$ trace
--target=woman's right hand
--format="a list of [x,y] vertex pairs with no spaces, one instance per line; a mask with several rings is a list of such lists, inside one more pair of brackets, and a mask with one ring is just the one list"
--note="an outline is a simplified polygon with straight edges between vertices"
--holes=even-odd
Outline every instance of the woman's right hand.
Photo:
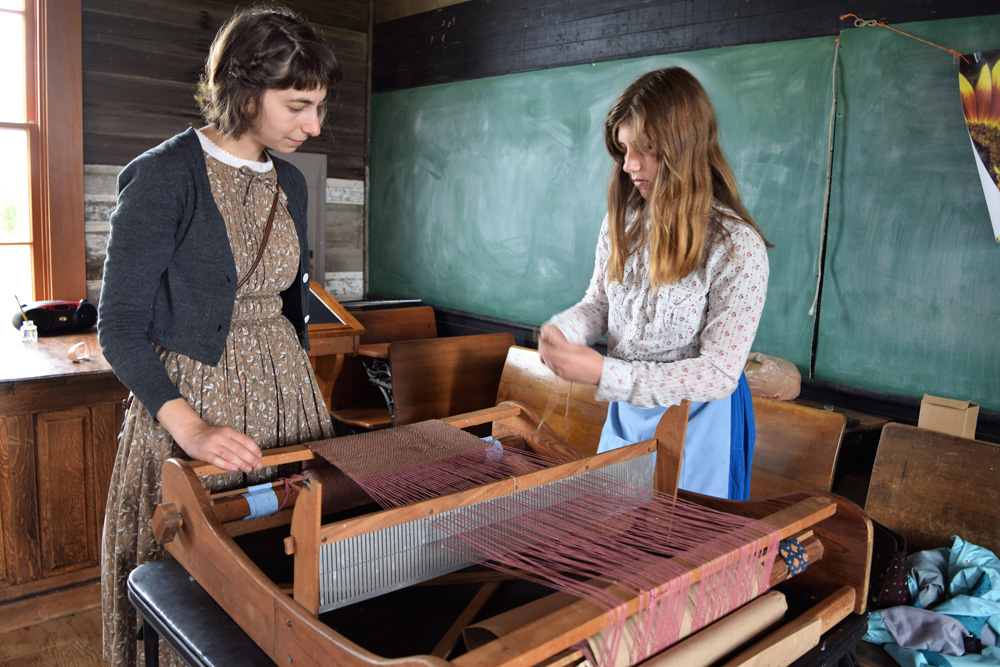
[[156,418],[169,432],[178,446],[192,459],[204,461],[226,471],[240,470],[247,473],[262,468],[260,448],[252,438],[232,427],[208,424],[201,419],[184,399],[179,398],[165,402],[157,413]]
[[544,325],[541,330],[538,347],[541,361],[556,375],[565,380],[593,385],[599,384],[603,369],[604,357],[597,351],[585,345],[570,343],[559,329],[552,325]]

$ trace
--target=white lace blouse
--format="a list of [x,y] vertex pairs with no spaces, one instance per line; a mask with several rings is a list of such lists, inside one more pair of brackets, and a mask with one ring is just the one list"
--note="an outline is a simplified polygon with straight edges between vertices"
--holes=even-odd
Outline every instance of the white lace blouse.
[[603,401],[625,401],[639,408],[675,405],[685,398],[695,402],[717,400],[730,395],[736,387],[752,345],[766,297],[769,268],[764,240],[752,229],[717,210],[713,213],[730,238],[718,231],[709,231],[702,262],[696,270],[678,282],[652,290],[649,270],[649,243],[627,258],[621,282],[606,283],[610,251],[607,217],[603,223],[598,240],[594,273],[583,300],[550,320],[571,342],[591,345],[608,333],[608,351],[595,397]]

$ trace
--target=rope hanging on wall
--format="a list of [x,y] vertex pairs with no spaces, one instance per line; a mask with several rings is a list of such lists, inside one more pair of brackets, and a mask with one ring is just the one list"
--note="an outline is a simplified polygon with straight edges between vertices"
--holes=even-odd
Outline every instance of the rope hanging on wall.
[[888,29],[915,40],[942,50],[947,52],[967,62],[969,61],[965,56],[952,49],[947,48],[902,31],[889,25],[883,21],[873,20],[865,20],[854,14],[849,13],[840,16],[841,21],[852,16],[855,20],[854,27],[880,27]]
[[[809,377],[814,377],[814,367],[818,334],[820,301],[825,263],[825,248],[827,236],[828,218],[832,184],[832,176],[837,95],[836,81],[840,42],[839,36],[836,43],[831,80],[832,95],[828,139],[828,161],[818,258],[817,283],[813,301],[808,311],[808,315],[815,318],[811,360],[810,364]],[[912,35],[893,27],[881,20],[865,20],[855,14],[850,13],[839,16],[841,20],[854,18],[854,27],[881,27],[947,52],[968,62],[964,56],[956,51]]]
[[831,108],[829,120],[828,143],[828,158],[820,239],[820,247],[818,255],[818,272],[816,289],[813,301],[808,312],[811,317],[816,315],[819,302],[823,276],[827,225],[832,182],[832,175],[835,123],[837,103],[837,92],[836,85],[837,65],[839,58],[840,37],[836,41],[831,78]]

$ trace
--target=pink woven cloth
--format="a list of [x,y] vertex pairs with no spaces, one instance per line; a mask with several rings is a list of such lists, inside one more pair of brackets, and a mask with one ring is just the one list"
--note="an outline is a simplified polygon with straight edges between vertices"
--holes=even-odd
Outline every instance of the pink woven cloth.
[[[595,665],[635,664],[675,642],[680,635],[685,606],[693,603],[688,631],[696,631],[767,590],[780,532],[767,524],[723,513],[621,482],[599,470],[432,518],[436,527],[449,537],[436,546],[464,558],[587,599],[609,613],[609,628],[597,647],[580,646]],[[384,507],[394,507],[530,472],[554,463],[527,452],[507,449],[435,420],[315,443],[309,446]],[[640,599],[640,612],[630,616],[625,609],[627,599]],[[696,569],[701,581],[693,587],[692,569]]]

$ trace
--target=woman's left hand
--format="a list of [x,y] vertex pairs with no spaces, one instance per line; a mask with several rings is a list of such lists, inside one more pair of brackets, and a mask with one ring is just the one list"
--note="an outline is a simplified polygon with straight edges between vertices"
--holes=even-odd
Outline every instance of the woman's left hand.
[[555,374],[564,380],[592,385],[599,384],[603,368],[604,357],[599,352],[585,345],[570,343],[559,329],[552,325],[542,326],[539,344],[539,353],[544,364]]

